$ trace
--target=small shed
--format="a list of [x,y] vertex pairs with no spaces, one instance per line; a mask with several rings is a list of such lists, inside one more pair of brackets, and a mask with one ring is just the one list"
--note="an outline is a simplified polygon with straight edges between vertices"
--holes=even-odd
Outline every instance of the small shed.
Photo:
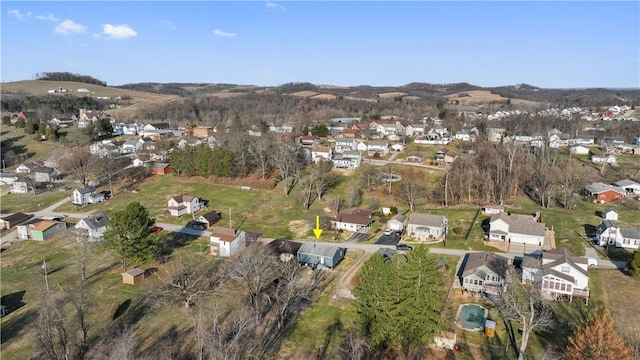
[[618,214],[615,210],[608,208],[606,209],[605,209],[603,213],[603,217],[605,220],[609,220],[618,221]]
[[123,278],[123,283],[133,285],[135,285],[143,280],[145,272],[141,269],[139,268],[135,268],[121,274]]
[[5,216],[1,218],[0,219],[0,228],[5,229],[9,229],[14,226],[31,218],[31,216],[27,214],[20,212],[18,212],[13,214]]
[[169,173],[170,171],[170,164],[168,163],[154,163],[151,168],[151,173],[155,175],[165,175]]

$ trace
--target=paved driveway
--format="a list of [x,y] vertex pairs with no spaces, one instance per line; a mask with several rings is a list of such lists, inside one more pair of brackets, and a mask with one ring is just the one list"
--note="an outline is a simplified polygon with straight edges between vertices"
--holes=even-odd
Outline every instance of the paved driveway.
[[376,242],[376,244],[385,245],[395,245],[400,241],[401,237],[402,236],[388,235],[384,235],[384,234],[380,236]]
[[345,242],[352,243],[357,243],[367,241],[370,237],[370,235],[366,233],[355,233]]

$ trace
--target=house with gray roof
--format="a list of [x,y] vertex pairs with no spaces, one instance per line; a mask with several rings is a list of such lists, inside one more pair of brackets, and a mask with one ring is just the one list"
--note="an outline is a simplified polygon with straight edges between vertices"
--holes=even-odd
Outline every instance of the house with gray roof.
[[625,192],[629,195],[640,195],[640,183],[634,181],[629,179],[624,179],[614,182],[613,185],[614,185],[621,188],[625,190]]
[[406,216],[401,214],[395,214],[387,223],[387,229],[389,229],[395,231],[404,231],[406,220]]
[[543,245],[546,232],[546,228],[545,224],[539,221],[539,216],[528,215],[508,214],[503,212],[491,215],[489,223],[490,225],[488,236],[489,241],[508,242],[519,243],[523,244],[541,246]]
[[566,298],[572,301],[575,296],[586,298],[588,302],[589,292],[589,288],[588,259],[576,256],[566,249],[562,248],[543,252],[540,257],[528,256],[524,256],[522,266],[522,281],[525,283],[532,283],[539,287],[542,293],[550,297],[555,300]]
[[95,187],[91,186],[75,189],[72,194],[72,202],[74,205],[78,205],[82,206],[90,204],[95,204],[100,202],[105,201],[105,194],[96,192]]
[[89,215],[81,220],[73,227],[77,230],[75,232],[79,235],[86,238],[90,241],[97,241],[102,240],[106,231],[109,219],[105,214]]
[[491,252],[477,252],[475,253],[467,253],[464,258],[457,275],[459,279],[461,287],[466,290],[476,292],[484,292],[498,295],[504,291],[505,285],[509,282],[512,271],[512,267],[507,258]]
[[612,220],[603,220],[598,226],[596,232],[596,241],[601,246],[614,245],[617,247],[633,249],[640,249],[640,229],[631,228],[618,226],[616,222]]
[[315,268],[334,268],[345,256],[346,252],[346,248],[331,245],[309,242],[304,242],[298,250],[297,255],[298,262],[302,265],[306,265]]
[[444,240],[448,231],[448,220],[443,215],[438,215],[419,213],[411,213],[407,222],[407,227],[406,234],[420,241],[435,240]]
[[35,188],[30,178],[22,176],[18,176],[16,180],[12,182],[12,192],[18,194],[26,194],[32,191],[35,193]]
[[51,182],[60,179],[60,173],[55,169],[50,167],[44,166],[36,167],[34,171],[35,177],[35,182]]

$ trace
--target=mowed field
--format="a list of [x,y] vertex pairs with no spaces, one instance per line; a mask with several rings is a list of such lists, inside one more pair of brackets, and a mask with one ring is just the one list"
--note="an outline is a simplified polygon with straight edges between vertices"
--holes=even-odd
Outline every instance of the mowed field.
[[[110,109],[109,112],[113,115],[121,114],[130,112],[144,106],[157,104],[175,100],[180,97],[173,95],[157,94],[138,91],[77,82],[59,81],[31,80],[1,83],[3,93],[24,93],[32,95],[48,95],[65,96],[65,93],[48,94],[48,90],[52,90],[60,88],[66,89],[68,94],[76,96],[105,97],[123,97],[127,96],[131,99],[119,101],[125,106],[119,109]],[[90,91],[89,93],[81,93],[76,91],[79,89],[86,89]]]
[[[469,91],[447,95],[446,98],[449,101],[459,101],[459,105],[475,105],[483,103],[489,103],[494,102],[499,103],[506,102],[508,98],[503,97],[488,90],[475,90]],[[516,105],[531,105],[536,106],[541,104],[537,102],[519,99],[511,99],[511,104]]]

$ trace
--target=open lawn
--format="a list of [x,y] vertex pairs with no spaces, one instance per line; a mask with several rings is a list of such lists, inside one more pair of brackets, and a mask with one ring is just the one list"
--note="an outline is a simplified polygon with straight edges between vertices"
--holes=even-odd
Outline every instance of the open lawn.
[[53,204],[58,201],[70,196],[71,192],[65,191],[51,190],[53,191],[47,191],[41,192],[35,195],[33,193],[23,194],[6,194],[1,196],[0,201],[0,212],[4,214],[19,212],[34,212],[45,208]]
[[[63,154],[65,149],[61,142],[47,141],[42,141],[35,139],[33,135],[26,134],[22,128],[16,128],[12,126],[7,126],[3,125],[0,134],[1,149],[7,159],[5,164],[6,168],[2,171],[12,171],[23,162],[28,161],[44,161],[50,156],[54,155],[58,156]],[[63,137],[68,130],[62,128],[59,133]]]
[[[2,252],[2,266],[0,273],[2,280],[2,304],[8,306],[10,313],[0,320],[2,335],[2,357],[8,359],[22,359],[31,358],[36,352],[33,329],[29,325],[33,322],[47,282],[50,288],[55,290],[76,291],[80,277],[79,268],[72,245],[73,238],[68,230],[46,242],[30,241],[19,242]],[[115,258],[105,254],[98,248],[88,267],[87,293],[91,299],[88,320],[91,326],[90,336],[105,332],[119,324],[114,318],[120,316],[136,319],[134,329],[139,336],[141,349],[152,346],[160,339],[163,334],[173,328],[178,333],[191,324],[184,323],[184,318],[175,315],[175,307],[160,306],[150,315],[148,305],[139,305],[150,289],[157,281],[155,277],[148,278],[136,286],[122,284],[121,268]],[[207,246],[207,240],[162,232],[154,235],[170,247],[176,247],[172,254],[202,254]],[[42,270],[43,261],[46,261],[49,272],[46,281]],[[156,264],[145,268],[164,266]]]

